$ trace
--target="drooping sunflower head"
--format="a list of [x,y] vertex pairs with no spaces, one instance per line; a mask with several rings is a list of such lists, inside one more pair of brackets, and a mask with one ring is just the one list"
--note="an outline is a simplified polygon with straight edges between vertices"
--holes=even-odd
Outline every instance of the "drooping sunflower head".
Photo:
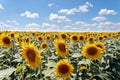
[[55,69],[55,74],[60,77],[62,78],[66,78],[70,76],[72,73],[74,69],[73,65],[68,61],[66,60],[59,60],[61,61],[57,62]]
[[68,51],[67,47],[68,47],[67,43],[63,40],[56,40],[55,39],[54,44],[56,48],[56,52],[59,56],[64,57],[68,55]]
[[88,68],[85,66],[80,66],[79,70],[84,71],[88,71]]
[[78,41],[78,36],[76,35],[72,35],[70,38],[71,41],[76,42]]
[[21,55],[25,58],[26,62],[30,67],[30,68],[35,69],[39,68],[39,67],[42,62],[42,58],[43,58],[40,54],[38,50],[34,45],[33,43],[31,44],[25,44],[27,43],[23,44],[22,48],[23,46]]
[[87,59],[91,59],[94,60],[100,58],[102,55],[102,50],[99,48],[94,44],[87,44],[82,48],[82,52],[83,56],[87,58]]
[[46,42],[42,42],[40,48],[45,50],[49,47],[48,46]]
[[101,42],[97,42],[94,44],[104,52],[106,50],[106,46]]
[[12,42],[10,37],[4,34],[0,36],[0,44],[4,47],[11,48],[12,46]]

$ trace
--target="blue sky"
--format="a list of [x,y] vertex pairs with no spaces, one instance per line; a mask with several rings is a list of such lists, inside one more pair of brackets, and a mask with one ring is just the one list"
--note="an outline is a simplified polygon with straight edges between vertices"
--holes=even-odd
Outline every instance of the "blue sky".
[[120,31],[120,0],[0,0],[0,30],[9,30],[36,31]]

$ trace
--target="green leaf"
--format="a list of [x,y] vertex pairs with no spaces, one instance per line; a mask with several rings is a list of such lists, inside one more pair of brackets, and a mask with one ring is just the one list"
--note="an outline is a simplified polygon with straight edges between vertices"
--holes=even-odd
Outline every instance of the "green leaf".
[[15,70],[15,68],[7,68],[9,69],[1,70],[0,73],[0,78],[1,80],[5,77],[7,77],[11,75]]

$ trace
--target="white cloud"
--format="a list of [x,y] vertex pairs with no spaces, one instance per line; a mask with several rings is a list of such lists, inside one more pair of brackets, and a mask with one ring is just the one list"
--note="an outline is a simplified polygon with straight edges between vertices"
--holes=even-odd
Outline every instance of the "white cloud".
[[65,16],[60,16],[57,14],[53,14],[52,12],[49,16],[49,20],[59,22],[68,22],[72,20],[69,19]]
[[2,5],[0,3],[0,10],[4,9]]
[[39,14],[37,13],[32,13],[28,11],[23,12],[25,13],[20,14],[20,16],[24,16],[28,18],[39,18]]
[[9,29],[10,27],[11,26],[3,22],[0,22],[0,26],[1,30]]
[[114,15],[118,13],[114,10],[102,9],[99,11],[99,15]]
[[90,7],[94,7],[93,6],[91,3],[87,2],[84,4],[84,5],[70,9],[62,9],[57,12],[66,14],[70,15],[73,15],[77,12],[88,12],[88,8]]
[[87,23],[82,21],[77,21],[75,24],[75,25],[80,26],[87,27],[85,26],[89,26],[91,25]]
[[10,25],[3,23],[5,22],[0,22],[0,27],[4,27],[2,28],[6,27],[10,27]]
[[53,24],[46,23],[42,23],[42,27],[46,30],[58,30],[59,27],[57,25]]
[[105,17],[98,17],[100,16],[94,18],[91,20],[99,22],[107,20]]
[[120,22],[117,23],[109,22],[110,21],[104,22],[93,23],[89,23],[78,21],[75,23],[75,26],[79,26],[77,27],[84,29],[82,30],[88,29],[90,31],[101,31],[99,30],[104,31],[119,31],[120,27]]
[[69,25],[66,26],[64,26],[64,29],[71,29],[73,27]]
[[33,31],[39,31],[40,29],[40,25],[35,23],[29,23],[31,24],[27,24],[25,27],[25,30],[27,30],[30,31],[28,30]]
[[19,25],[19,23],[17,21],[13,20],[7,20],[8,23],[15,25]]
[[54,3],[49,3],[48,6],[51,7],[55,5]]

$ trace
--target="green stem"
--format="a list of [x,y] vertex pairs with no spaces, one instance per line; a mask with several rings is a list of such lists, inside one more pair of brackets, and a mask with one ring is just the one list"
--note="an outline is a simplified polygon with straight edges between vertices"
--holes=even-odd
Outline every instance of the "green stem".
[[40,74],[40,78],[42,78],[42,75],[41,64],[39,68]]

